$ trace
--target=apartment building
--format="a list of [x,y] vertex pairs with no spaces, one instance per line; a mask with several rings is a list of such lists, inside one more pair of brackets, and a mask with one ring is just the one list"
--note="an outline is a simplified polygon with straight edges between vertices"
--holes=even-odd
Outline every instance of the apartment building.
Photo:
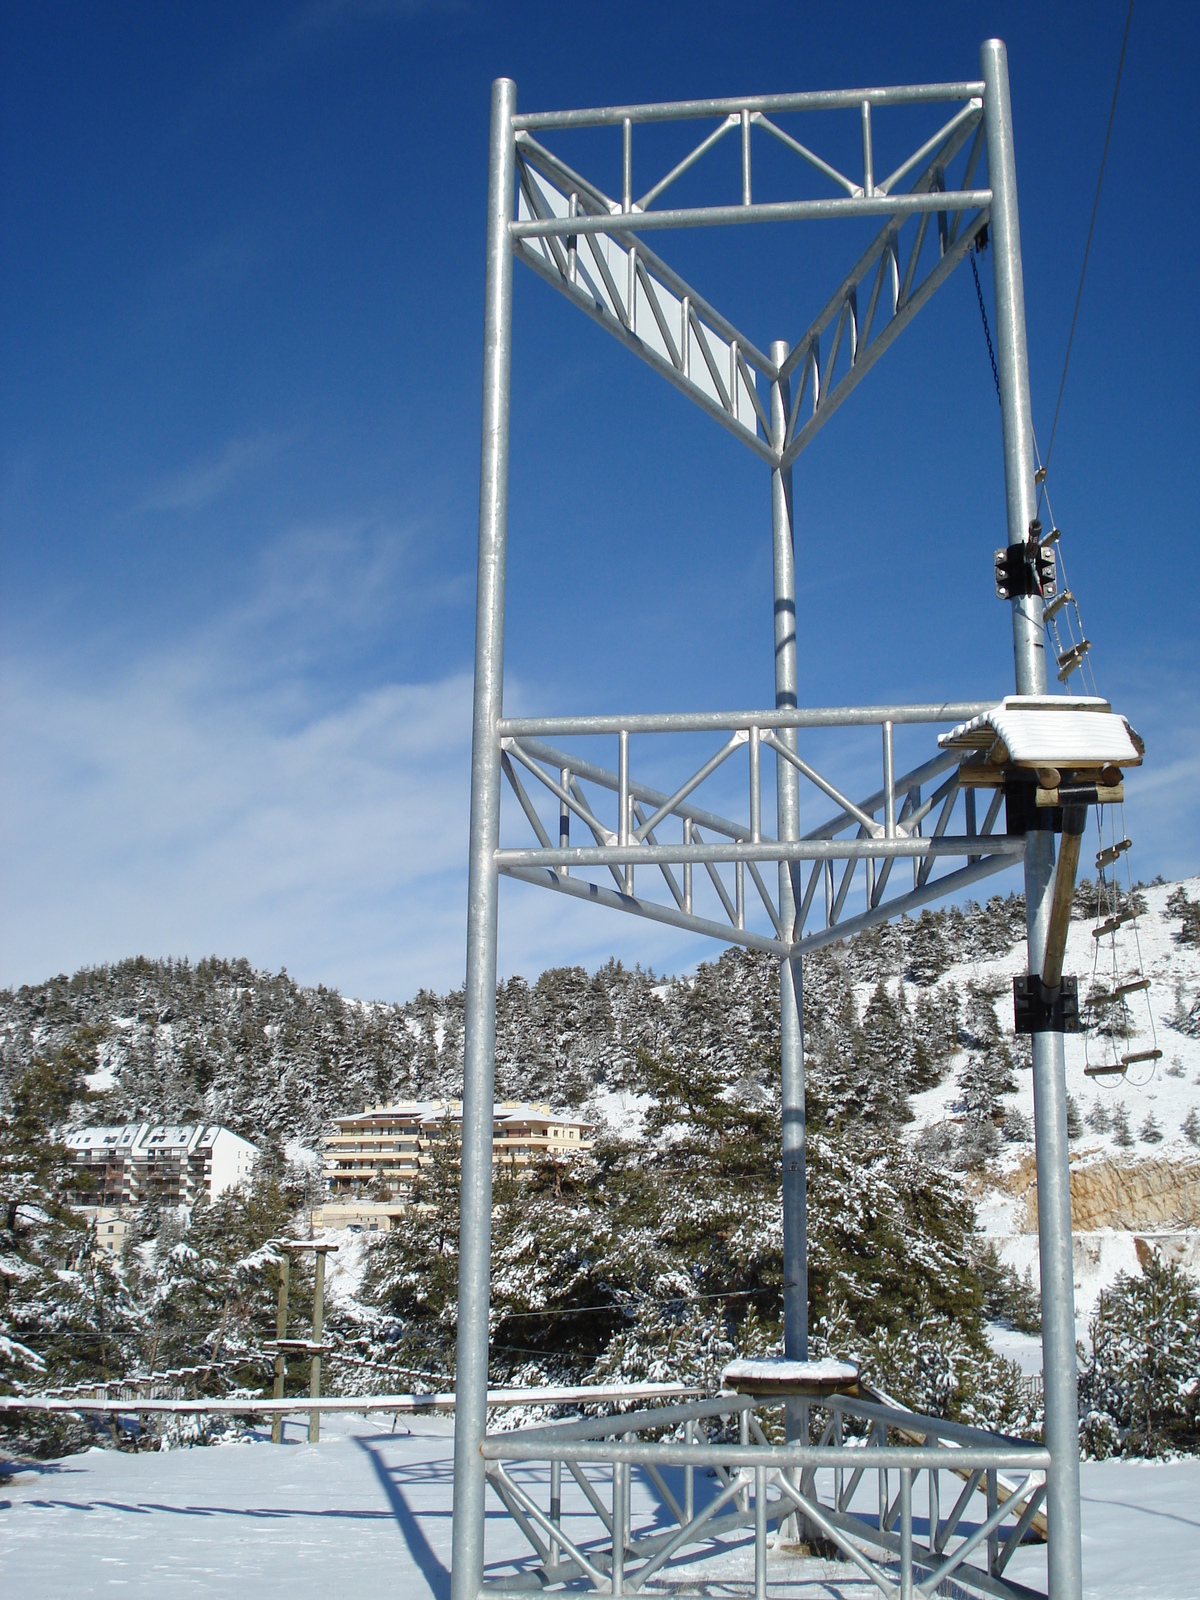
[[[422,1168],[429,1165],[431,1145],[448,1129],[452,1138],[460,1138],[462,1114],[461,1101],[401,1102],[366,1108],[363,1113],[337,1119],[337,1132],[325,1139],[323,1172],[332,1198],[359,1196],[372,1186],[395,1196],[406,1193]],[[494,1108],[494,1162],[520,1169],[544,1159],[592,1148],[591,1125],[547,1105],[504,1101]]]
[[87,1186],[79,1201],[89,1207],[134,1207],[148,1203],[167,1206],[192,1206],[202,1197],[211,1200],[249,1180],[259,1153],[257,1147],[223,1127],[200,1125],[154,1125],[145,1123],[118,1127],[90,1127],[68,1135],[64,1141],[74,1163],[86,1171]]
[[94,1243],[101,1253],[111,1257],[119,1257],[122,1253],[131,1224],[131,1213],[119,1207],[89,1207],[81,1209],[94,1230]]

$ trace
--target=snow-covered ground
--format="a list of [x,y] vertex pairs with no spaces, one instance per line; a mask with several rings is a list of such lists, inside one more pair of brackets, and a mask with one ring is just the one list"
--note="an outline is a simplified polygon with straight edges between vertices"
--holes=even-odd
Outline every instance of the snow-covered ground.
[[[352,1591],[358,1600],[400,1595],[406,1600],[447,1600],[451,1536],[452,1422],[423,1418],[411,1430],[349,1417],[329,1417],[319,1446],[309,1446],[300,1423],[289,1424],[284,1448],[259,1439],[222,1446],[133,1455],[98,1449],[17,1472],[0,1490],[0,1590],[7,1600],[78,1600],[90,1596],[237,1596],[305,1600]],[[1085,1595],[1110,1599],[1200,1600],[1200,1460],[1176,1463],[1098,1463],[1083,1465]],[[769,1593],[792,1600],[865,1600],[876,1592],[849,1565],[780,1557],[770,1560]],[[713,1561],[670,1566],[663,1585],[669,1592],[737,1596],[753,1594],[753,1552],[745,1537],[724,1547]],[[511,1572],[528,1548],[494,1499],[487,1516],[489,1577]],[[574,1537],[594,1537],[600,1530],[569,1478],[564,1488],[565,1529]],[[634,1527],[666,1521],[665,1509],[646,1479],[634,1476]],[[1036,1546],[1019,1551],[1008,1571],[1015,1578],[1044,1588],[1045,1552]],[[530,1467],[523,1476],[543,1500],[545,1469]]]

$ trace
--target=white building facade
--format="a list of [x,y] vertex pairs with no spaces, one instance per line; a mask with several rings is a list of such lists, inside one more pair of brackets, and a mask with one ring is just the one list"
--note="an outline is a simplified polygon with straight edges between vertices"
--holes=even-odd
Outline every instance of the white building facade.
[[231,1189],[249,1184],[259,1153],[256,1146],[227,1129],[213,1125],[171,1125],[145,1123],[118,1127],[90,1127],[68,1135],[64,1141],[74,1163],[85,1171],[89,1184],[79,1201],[88,1207],[134,1207],[150,1203],[168,1206],[191,1206],[201,1199],[212,1201]]

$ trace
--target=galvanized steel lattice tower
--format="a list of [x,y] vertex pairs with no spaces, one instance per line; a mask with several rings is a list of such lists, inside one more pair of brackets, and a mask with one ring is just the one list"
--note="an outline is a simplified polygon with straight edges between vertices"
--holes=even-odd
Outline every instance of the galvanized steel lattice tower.
[[[580,112],[517,114],[515,84],[502,78],[493,85],[489,164],[481,491],[471,797],[452,1596],[475,1600],[483,1585],[485,1466],[498,888],[500,874],[776,955],[779,959],[784,1170],[785,1354],[807,1356],[804,1088],[801,958],[804,951],[936,899],[1024,858],[1030,973],[1041,974],[1055,866],[1054,832],[993,833],[1004,791],[997,787],[982,826],[950,751],[897,776],[892,735],[897,724],[950,722],[986,709],[974,703],[805,710],[799,705],[791,469],[794,459],[989,227],[992,241],[1009,545],[1027,541],[1036,495],[1012,125],[1005,45],[991,40],[981,47],[982,81],[622,107]],[[756,452],[771,469],[776,701],[771,711],[505,720],[503,666],[513,258],[517,256]],[[681,227],[842,217],[877,217],[879,234],[798,342],[758,349],[643,242],[647,232]],[[1050,1593],[1068,1600],[1081,1594],[1072,1259],[1063,1034],[1041,1030],[1033,1038],[1047,1444],[1053,1461],[1048,1488]],[[877,793],[855,803],[801,756],[800,729],[879,726],[883,780]],[[725,734],[718,752],[669,794],[639,783],[629,771],[632,735]],[[741,203],[666,209],[656,204],[671,184],[725,137],[741,138]],[[623,140],[623,194],[612,199],[539,142],[557,129],[619,127]],[[634,129],[643,122],[717,120],[696,148],[639,199],[632,190]],[[875,178],[872,118],[889,107],[951,103],[952,115],[885,180]],[[848,177],[771,119],[791,113],[841,111],[861,117],[862,176]],[[765,204],[752,200],[751,136],[775,138],[834,194]],[[1042,600],[1035,593],[1011,601],[1017,693],[1045,694]],[[746,751],[748,817],[733,820],[700,807],[690,796],[726,761]],[[501,790],[507,781],[537,841],[528,848],[501,849]],[[601,735],[616,741],[616,769],[603,768],[545,740]],[[771,750],[777,773],[776,838],[762,832],[761,750]],[[801,778],[837,808],[823,825],[800,835]],[[583,784],[616,798],[615,828],[603,820]],[[558,841],[552,840],[527,785],[558,810]],[[910,862],[912,889],[886,894],[894,866]],[[862,881],[863,912],[843,918],[849,888]],[[702,915],[692,875],[725,915]],[[822,889],[825,926],[806,928]],[[747,908],[746,878],[757,898],[760,932]],[[933,877],[940,857],[960,857],[963,865]],[[572,817],[593,842],[571,846]],[[775,895],[760,870],[773,864],[779,875]],[[947,830],[960,797],[966,825]],[[659,837],[676,820],[679,840]],[[986,155],[987,188],[976,179]]]

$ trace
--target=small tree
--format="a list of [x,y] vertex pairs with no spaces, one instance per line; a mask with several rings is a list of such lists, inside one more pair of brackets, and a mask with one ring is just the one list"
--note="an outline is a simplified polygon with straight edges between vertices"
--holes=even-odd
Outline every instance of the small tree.
[[1182,1125],[1182,1133],[1189,1143],[1195,1146],[1200,1146],[1200,1119],[1194,1106],[1189,1111]]
[[1121,1274],[1111,1288],[1103,1292],[1090,1328],[1092,1353],[1080,1377],[1082,1440],[1091,1454],[1101,1457],[1113,1454],[1149,1456],[1172,1450],[1194,1451],[1200,1443],[1200,1285],[1174,1265],[1166,1266],[1151,1254],[1140,1277]]
[[1126,1149],[1132,1147],[1134,1141],[1124,1106],[1119,1103],[1113,1107],[1112,1123],[1114,1142],[1121,1148]]
[[1073,1095],[1068,1094],[1066,1104],[1066,1121],[1069,1141],[1077,1139],[1083,1134],[1083,1122],[1077,1101]]
[[1088,1126],[1095,1132],[1100,1133],[1108,1132],[1112,1126],[1112,1119],[1109,1109],[1104,1103],[1103,1098],[1097,1097],[1087,1115]]
[[1162,1141],[1163,1135],[1161,1128],[1151,1110],[1147,1116],[1139,1132],[1140,1139],[1145,1143],[1156,1144]]

